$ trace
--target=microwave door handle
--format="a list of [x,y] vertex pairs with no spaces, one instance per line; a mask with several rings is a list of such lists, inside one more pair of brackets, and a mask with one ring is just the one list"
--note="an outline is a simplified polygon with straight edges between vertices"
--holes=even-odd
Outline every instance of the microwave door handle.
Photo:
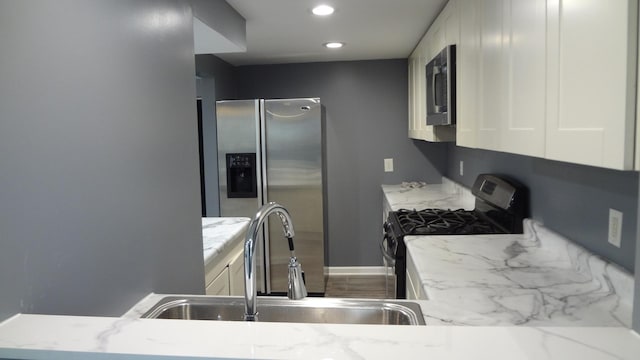
[[432,99],[431,99],[434,105],[434,111],[437,113],[441,112],[441,106],[437,105],[436,84],[436,78],[439,73],[440,73],[440,69],[438,66],[434,66],[433,69],[431,81]]

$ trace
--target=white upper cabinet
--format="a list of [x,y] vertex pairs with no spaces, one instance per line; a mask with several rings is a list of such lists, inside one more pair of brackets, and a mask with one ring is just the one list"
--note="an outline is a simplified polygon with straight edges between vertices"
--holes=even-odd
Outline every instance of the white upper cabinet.
[[477,146],[484,149],[495,150],[502,150],[500,131],[506,120],[507,95],[506,72],[506,56],[503,15],[503,0],[483,0],[479,13],[480,21],[480,85],[480,92],[479,96],[481,100],[478,109],[477,130]]
[[430,141],[435,141],[435,135],[432,128],[426,125],[426,105],[425,101],[426,97],[426,77],[425,68],[428,49],[427,48],[427,37],[425,36],[416,48],[409,58],[409,82],[410,86],[409,107],[409,137],[415,139]]
[[504,29],[503,42],[505,46],[505,74],[506,92],[504,100],[505,110],[502,127],[500,132],[501,150],[529,156],[544,157],[545,152],[546,92],[546,0],[505,0],[503,4],[504,22]]
[[478,8],[480,3],[476,0],[458,0],[459,25],[460,27],[459,42],[456,49],[456,96],[457,100],[456,129],[456,145],[470,147],[476,147],[476,128],[479,105],[479,86],[480,40]]
[[636,92],[635,90],[637,57],[637,0],[604,1],[600,0],[549,0],[548,36],[547,40],[548,54],[547,103],[546,158],[617,169],[633,169]]
[[575,163],[618,169],[634,169],[635,123],[638,40],[637,32],[638,0],[459,0],[458,5],[460,35],[457,63],[457,145],[507,152]]
[[460,19],[460,43],[458,49],[457,85],[458,107],[457,145],[544,157],[544,145],[546,53],[545,44],[546,9],[545,0],[462,0],[459,7]]
[[431,58],[450,44],[456,44],[459,38],[459,21],[456,6],[457,0],[450,0],[439,16],[434,22],[408,59],[409,91],[409,138],[434,142],[455,141],[455,128],[448,126],[432,126],[426,124],[426,65]]
[[[463,72],[460,76],[465,76],[464,69],[476,65],[478,74],[476,78],[479,82],[477,98],[475,126],[466,125],[474,119],[465,122],[467,117],[463,118],[459,133],[475,131],[475,140],[464,142],[472,136],[461,136],[462,145],[487,149],[540,157],[544,156],[545,103],[546,51],[545,45],[546,31],[546,0],[485,0],[473,1],[478,8],[475,12],[475,23],[479,30],[479,40],[473,39],[473,29],[465,29],[465,39],[460,60]],[[477,54],[472,54],[470,59],[465,59],[467,46],[477,47]],[[462,107],[470,105],[461,103]]]

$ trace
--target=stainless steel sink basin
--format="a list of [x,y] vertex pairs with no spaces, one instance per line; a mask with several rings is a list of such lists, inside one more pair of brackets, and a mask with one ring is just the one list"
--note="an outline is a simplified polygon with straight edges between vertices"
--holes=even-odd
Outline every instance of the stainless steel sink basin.
[[[303,300],[293,300],[278,298],[259,297],[257,302],[258,316],[258,321],[265,322],[331,323],[346,324],[412,325],[426,325],[419,305],[409,302],[400,302],[384,300],[361,300],[322,298],[307,298]],[[141,317],[148,318],[197,320],[210,320],[243,321],[244,309],[244,298],[240,297],[165,297]]]

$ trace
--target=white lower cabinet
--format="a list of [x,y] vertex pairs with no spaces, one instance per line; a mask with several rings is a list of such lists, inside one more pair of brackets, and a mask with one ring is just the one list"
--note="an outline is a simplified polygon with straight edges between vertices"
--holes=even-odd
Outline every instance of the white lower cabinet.
[[206,288],[206,295],[226,295],[226,296],[230,295],[229,272],[228,267],[224,267],[224,268],[218,275]]
[[244,254],[241,250],[229,264],[229,273],[230,295],[235,296],[239,296],[244,295]]
[[412,300],[429,300],[423,288],[415,265],[410,255],[407,252],[406,261],[406,298]]
[[237,241],[230,250],[226,251],[219,255],[215,262],[205,273],[205,293],[208,295],[230,295],[239,296],[244,294],[244,241]]

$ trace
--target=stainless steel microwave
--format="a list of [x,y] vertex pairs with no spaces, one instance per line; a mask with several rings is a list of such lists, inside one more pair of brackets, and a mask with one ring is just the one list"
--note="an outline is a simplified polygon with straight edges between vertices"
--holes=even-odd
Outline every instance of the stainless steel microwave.
[[426,121],[427,125],[454,125],[456,122],[456,102],[455,89],[456,77],[455,70],[456,66],[455,45],[449,45],[434,57],[426,66],[426,89],[427,117]]

